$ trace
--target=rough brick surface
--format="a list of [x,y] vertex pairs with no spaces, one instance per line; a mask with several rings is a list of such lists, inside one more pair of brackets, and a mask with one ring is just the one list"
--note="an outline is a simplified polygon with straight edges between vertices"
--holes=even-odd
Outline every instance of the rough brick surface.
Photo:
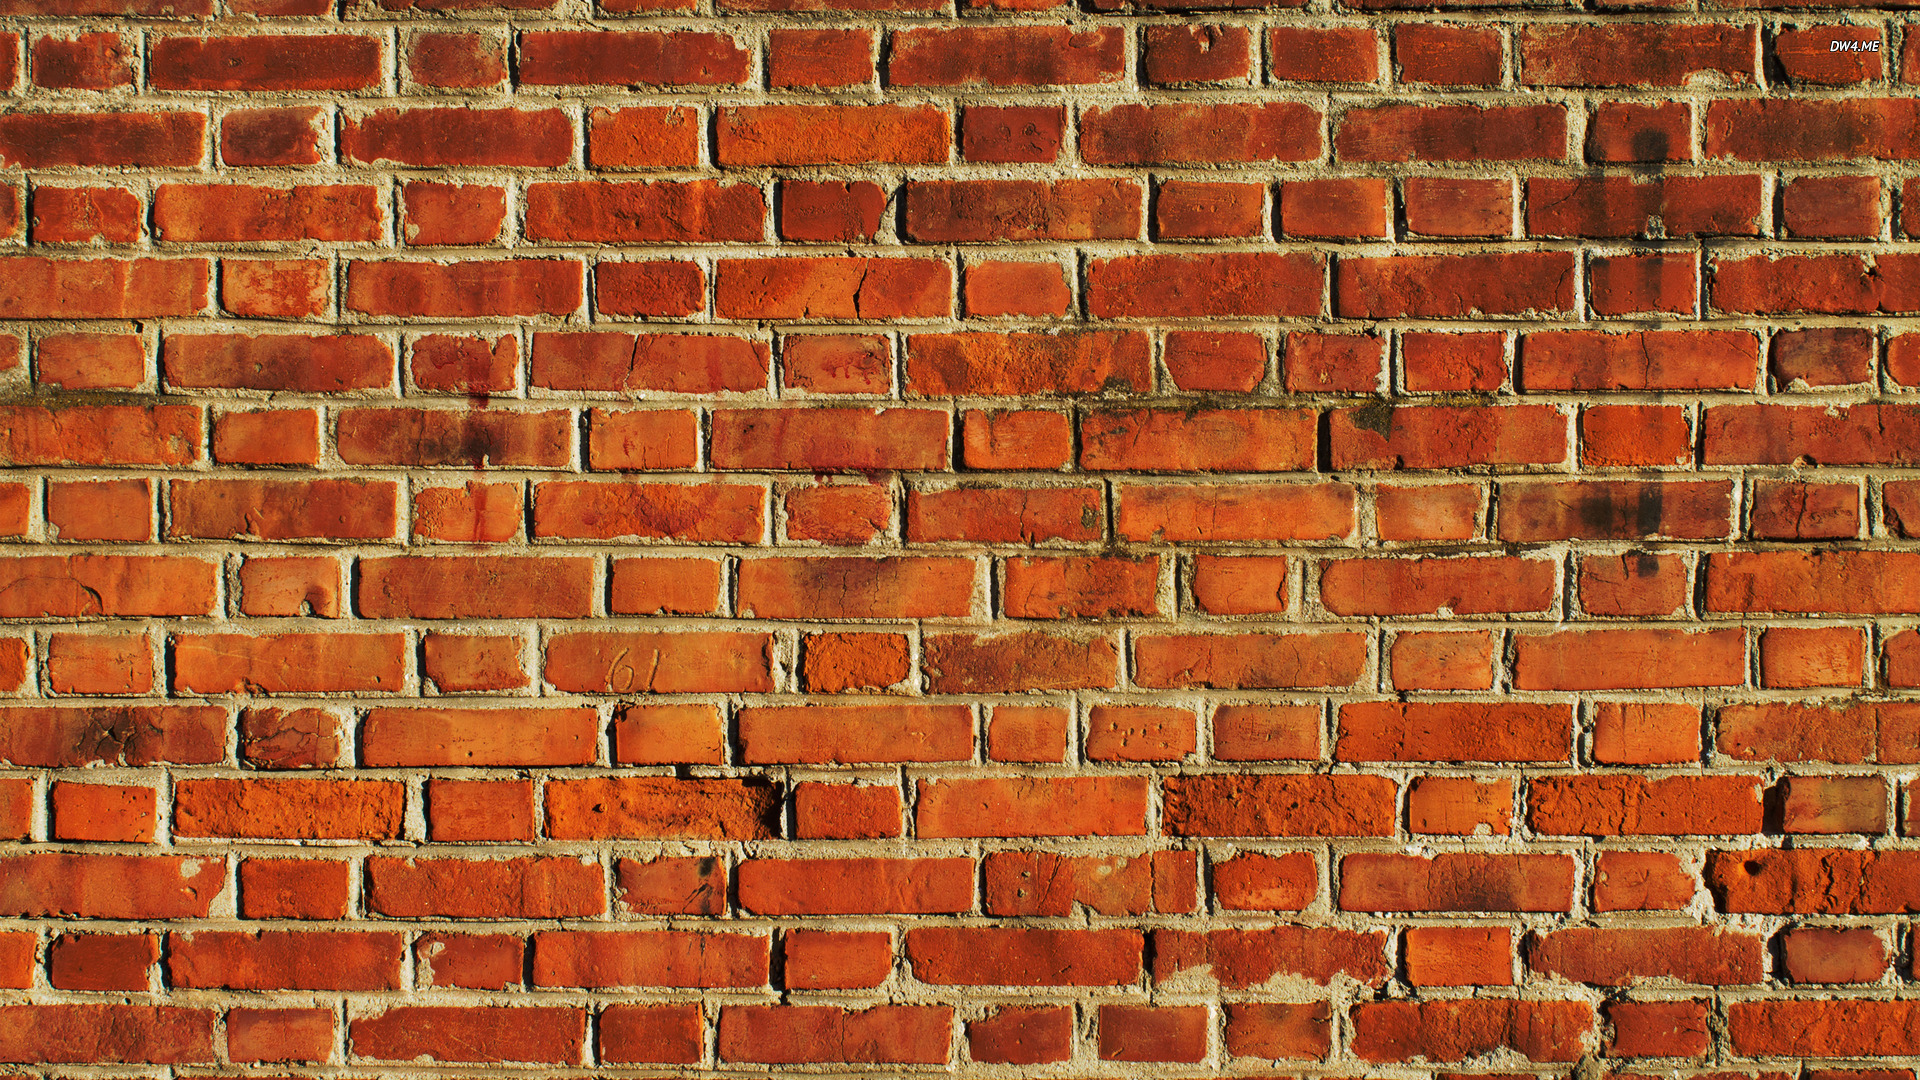
[[1920,1049],[1920,396],[1920,20],[1896,0],[0,0],[0,1072],[10,1077],[563,1076],[1340,1080],[1911,1080]]

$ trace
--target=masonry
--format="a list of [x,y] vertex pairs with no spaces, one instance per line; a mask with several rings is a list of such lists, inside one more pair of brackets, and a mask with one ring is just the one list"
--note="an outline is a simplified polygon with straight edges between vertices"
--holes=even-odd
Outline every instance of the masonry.
[[1920,330],[1920,31],[1872,3],[1080,0],[375,0],[0,0],[0,1011],[0,1060],[23,1077],[329,1077],[676,1076],[1771,1078],[1913,1080],[1920,1025],[1909,917],[1920,908]]

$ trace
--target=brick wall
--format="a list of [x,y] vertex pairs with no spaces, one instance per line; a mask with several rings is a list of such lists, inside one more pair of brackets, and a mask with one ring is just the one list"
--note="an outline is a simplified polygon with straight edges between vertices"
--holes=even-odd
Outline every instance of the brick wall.
[[1920,909],[1920,548],[1920,172],[1920,26],[1870,4],[1657,0],[1188,6],[1169,0],[599,0],[0,0],[0,667],[0,1062],[24,1076],[435,1076],[634,1071],[647,1075],[1686,1077],[1912,1080],[1920,1030],[1909,916]]

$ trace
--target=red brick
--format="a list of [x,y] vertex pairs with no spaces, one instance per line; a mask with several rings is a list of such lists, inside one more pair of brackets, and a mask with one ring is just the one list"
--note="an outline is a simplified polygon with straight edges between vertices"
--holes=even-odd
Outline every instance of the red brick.
[[358,389],[386,389],[393,386],[397,361],[387,343],[372,335],[218,335],[167,335],[161,353],[166,381],[172,386],[295,391],[321,393]]
[[1292,237],[1323,238],[1383,238],[1388,235],[1390,212],[1388,185],[1385,179],[1290,180],[1281,186],[1279,201],[1279,230]]
[[776,29],[769,32],[767,58],[769,84],[775,88],[837,88],[871,83],[875,72],[875,35],[871,30],[848,29]]
[[1389,836],[1393,829],[1394,784],[1372,776],[1258,775],[1209,774],[1168,778],[1165,784],[1165,830],[1169,836]]
[[1684,86],[1700,76],[1717,76],[1732,83],[1755,82],[1756,26],[1672,23],[1594,24],[1526,27],[1516,41],[1523,84],[1555,86]]
[[1653,910],[1678,911],[1690,905],[1698,885],[1691,872],[1683,869],[1678,855],[1668,852],[1606,851],[1597,856],[1592,893],[1593,908],[1596,912]]
[[1612,1023],[1614,1035],[1608,1051],[1613,1057],[1703,1057],[1713,1045],[1713,1034],[1709,1027],[1707,1002],[1694,1000],[1652,1002],[1612,1001],[1606,1007],[1608,1020]]
[[397,526],[397,488],[393,481],[335,480],[285,481],[223,479],[199,481],[173,481],[169,487],[169,537],[271,540],[336,539],[391,539]]
[[[1003,411],[967,410],[960,424],[960,447],[967,466],[976,469],[1055,469],[1067,463],[1073,449],[1073,430],[1066,414],[1046,409],[1010,409]],[[914,505],[923,497],[921,492],[909,492],[907,505]],[[1078,527],[1092,530],[1097,524],[1082,520]],[[955,524],[966,528],[966,518]],[[956,494],[955,498],[973,498]],[[930,491],[924,498],[934,498]]]
[[553,780],[545,785],[548,837],[565,840],[621,838],[762,839],[774,835],[779,796],[765,781],[648,776]]
[[1786,931],[1778,937],[1785,969],[1789,977],[1796,983],[1869,983],[1879,981],[1887,968],[1888,954],[1885,945],[1873,929],[1865,927],[1851,929],[1798,927]]
[[[1264,930],[1216,930],[1205,933],[1175,930],[1155,930],[1153,964],[1155,982],[1210,980],[1228,989],[1243,989],[1269,982],[1277,975],[1296,977],[1324,986],[1343,975],[1375,987],[1384,982],[1390,969],[1384,957],[1385,933],[1287,926]],[[1205,968],[1205,977],[1190,973]]]
[[905,234],[922,242],[1008,241],[1131,238],[1140,233],[1142,193],[1138,185],[1128,181],[1066,180],[1049,183],[1016,180],[918,181],[906,185]]
[[468,246],[490,244],[499,238],[506,216],[506,189],[497,186],[452,184],[418,181],[405,183],[402,188],[404,207],[400,223],[400,234],[407,244],[417,246],[450,245]]
[[718,561],[709,559],[640,559],[615,559],[612,570],[610,610],[617,614],[706,614],[718,608],[721,568]]
[[240,570],[240,609],[243,614],[258,616],[310,616],[324,618],[339,618],[341,610],[340,565],[332,559],[321,557],[253,557],[242,563]]
[[1838,238],[1877,238],[1887,215],[1881,211],[1881,186],[1878,178],[1870,176],[1800,177],[1784,185],[1781,198],[1782,222],[1788,234],[1797,237]]
[[1757,778],[1738,776],[1676,776],[1654,779],[1638,776],[1600,776],[1534,779],[1529,788],[1529,823],[1542,834],[1603,836],[1634,835],[1745,834],[1760,832],[1761,810]]
[[1606,177],[1571,179],[1533,178],[1526,181],[1527,233],[1534,236],[1624,237],[1650,235],[1672,237],[1695,235],[1758,235],[1762,199],[1761,179],[1757,174],[1701,177],[1664,177],[1644,181],[1631,177]]
[[892,947],[890,935],[884,932],[834,932],[811,930],[788,930],[783,935],[785,985],[790,989],[859,989],[875,987],[886,980],[892,969]]
[[150,42],[146,74],[154,88],[163,90],[322,91],[350,91],[375,87],[381,79],[381,44],[378,38],[361,35],[252,35],[241,37],[160,37]]
[[237,109],[227,111],[220,124],[219,160],[230,166],[295,166],[316,164],[331,155],[332,141],[331,111],[319,106]]
[[[1830,25],[1778,31],[1773,36],[1771,53],[1791,82],[1824,85],[1841,85],[1877,80],[1885,76],[1885,63],[1882,36],[1875,27]],[[1845,47],[1871,44],[1871,50]]]
[[1578,538],[1607,539],[1647,539],[1660,538],[1713,539],[1731,535],[1732,489],[1728,481],[1591,481],[1557,482],[1514,481],[1500,484],[1499,536],[1506,541],[1524,541]]
[[1250,392],[1260,385],[1266,375],[1268,345],[1264,339],[1255,334],[1231,334],[1190,331],[1169,331],[1165,337],[1162,358],[1178,388],[1185,391],[1215,391]]
[[1478,486],[1449,484],[1417,487],[1382,484],[1375,493],[1376,525],[1381,539],[1389,541],[1463,540],[1472,538],[1478,532],[1483,493]]
[[709,394],[724,390],[760,390],[766,388],[769,350],[764,343],[716,335],[638,334],[540,332],[533,335],[530,376],[535,385],[560,390],[663,390],[686,394]]
[[0,560],[0,618],[46,617],[203,615],[212,613],[214,564],[187,557],[161,556],[74,555],[18,557]]
[[1435,177],[1410,177],[1403,181],[1402,189],[1406,224],[1411,233],[1451,238],[1484,237],[1506,237],[1512,234],[1514,226],[1514,195],[1512,183],[1504,180],[1454,179]]
[[1558,591],[1558,570],[1553,562],[1497,557],[1486,561],[1474,558],[1433,558],[1417,561],[1341,559],[1327,561],[1319,583],[1321,605],[1336,615],[1400,616],[1449,612],[1455,615],[1548,611]]
[[52,838],[58,840],[105,842],[150,843],[155,839],[156,819],[156,794],[151,787],[77,783],[57,781],[52,785]]
[[524,85],[561,86],[602,85],[636,87],[717,86],[742,83],[751,65],[751,54],[729,35],[688,31],[656,32],[644,31],[534,31],[520,34],[515,78]]
[[947,1062],[954,1012],[949,1006],[884,1005],[853,1012],[834,1006],[777,1005],[727,1005],[721,1009],[716,1043],[721,1061],[778,1064],[822,1062],[940,1064]]
[[48,949],[48,974],[50,985],[60,990],[142,992],[148,991],[150,970],[160,957],[159,937],[148,934],[62,934],[51,942]]
[[297,769],[328,768],[339,764],[343,742],[341,716],[325,710],[310,708],[248,708],[241,712],[241,756],[251,766],[266,769]]
[[910,391],[926,396],[1049,395],[1096,393],[1112,388],[1144,391],[1153,384],[1149,340],[1140,332],[1091,330],[1055,334],[1033,333],[913,334],[907,338],[906,377]]
[[326,314],[331,298],[332,266],[325,260],[228,260],[221,263],[222,304],[231,313],[242,316],[269,318],[276,317],[293,318]]
[[413,83],[426,86],[465,89],[497,88],[508,76],[508,68],[504,41],[492,35],[481,33],[419,32],[410,37],[407,52],[407,73]]
[[1415,632],[1401,631],[1393,639],[1390,675],[1394,689],[1454,689],[1485,690],[1491,688],[1493,679],[1492,665],[1494,640],[1485,632]]
[[1354,490],[1343,483],[1320,484],[1243,484],[1200,486],[1176,485],[1129,485],[1122,488],[1115,529],[1122,537],[1134,540],[1219,542],[1223,541],[1323,539],[1351,535],[1354,528]]
[[527,186],[525,231],[529,240],[569,242],[592,241],[699,243],[721,241],[757,241],[762,238],[767,207],[765,194],[755,185],[701,181],[537,183]]
[[1781,388],[1792,388],[1791,384],[1800,381],[1810,387],[1842,386],[1870,380],[1876,345],[1874,332],[1859,328],[1817,328],[1797,331],[1778,331],[1770,338],[1769,371]]
[[1147,784],[1141,777],[1085,777],[919,781],[916,805],[916,835],[922,838],[996,836],[1081,836],[1144,835],[1147,804]]
[[1102,1004],[1099,1010],[1099,1055],[1102,1061],[1157,1062],[1200,1062],[1208,1054],[1208,1038],[1211,1021],[1205,1006],[1161,1006]]
[[[617,864],[617,896],[626,909],[637,914],[672,915],[713,915],[723,913],[727,905],[727,870],[724,861],[710,857],[661,857],[648,862],[620,859]],[[512,973],[517,977],[520,971],[516,964]]]
[[566,1066],[581,1062],[585,1046],[587,1013],[580,1007],[524,1007],[511,1009],[511,1018],[492,1008],[449,1006],[398,1006],[376,1016],[364,1016],[350,1021],[349,1037],[357,1058],[411,1062],[423,1058],[438,1062],[477,1063],[522,1062]]
[[610,1005],[599,1014],[599,1054],[605,1063],[642,1063],[646,1065],[694,1065],[700,1061],[705,1045],[700,1005]]
[[919,618],[969,615],[979,568],[973,559],[923,556],[879,559],[821,558],[758,559],[744,562],[739,569],[738,604],[741,611],[762,618]]
[[1694,633],[1682,630],[1620,629],[1518,636],[1515,643],[1514,686],[1520,689],[1597,689],[1699,686],[1739,686],[1745,682],[1746,656],[1744,633],[1734,629]]
[[1589,1034],[1595,1023],[1592,1006],[1582,1001],[1490,999],[1457,999],[1453,1000],[1372,1002],[1355,1005],[1350,1013],[1354,1029],[1351,1052],[1368,1062],[1409,1061],[1419,1057],[1429,1061],[1456,1062],[1508,1047],[1529,1061],[1568,1062],[1579,1059],[1589,1048]]
[[152,210],[156,232],[161,239],[184,242],[376,241],[382,238],[384,217],[376,187],[358,185],[273,187],[242,185],[162,184],[155,192]]
[[1344,83],[1372,83],[1379,77],[1380,43],[1371,27],[1314,28],[1310,27],[1276,27],[1267,30],[1270,79],[1277,82]]
[[997,27],[923,28],[896,30],[891,36],[887,68],[888,83],[900,86],[1046,86],[1118,82],[1125,68],[1125,31],[1118,27],[1082,28],[1059,26],[1005,26]]
[[1197,25],[1149,27],[1146,33],[1142,63],[1143,81],[1158,85],[1175,85],[1201,83],[1245,83],[1253,71],[1253,37],[1247,28],[1234,26]]
[[1341,120],[1335,142],[1336,159],[1345,162],[1475,161],[1484,160],[1563,160],[1567,153],[1567,118],[1563,106],[1387,105],[1350,109]]
[[887,394],[892,386],[892,356],[888,339],[877,335],[842,335],[808,334],[785,337],[781,343],[782,372],[785,386],[822,394]]
[[1400,81],[1451,86],[1497,86],[1502,80],[1502,38],[1498,29],[1410,22],[1394,26],[1393,45]]
[[569,857],[498,860],[371,858],[366,861],[368,911],[397,917],[498,918],[540,918],[585,917],[607,910],[600,868]]
[[557,633],[549,638],[544,678],[559,690],[576,693],[603,693],[770,692],[773,688],[769,671],[771,638],[767,633],[715,631],[676,633],[622,632],[598,633]]
[[1610,468],[1685,465],[1694,460],[1693,436],[1687,414],[1682,407],[1651,405],[1594,405],[1586,408],[1580,416],[1581,462],[1587,468]]
[[1023,1064],[1044,1064],[1067,1061],[1071,1058],[1074,1040],[1074,1016],[1071,1007],[1019,1006],[1001,1006],[990,1015],[967,1023],[968,1054],[973,1061],[985,1063]]
[[972,908],[973,862],[964,858],[917,859],[850,858],[842,859],[750,859],[740,864],[735,873],[740,907],[762,915],[895,914],[961,913]]
[[[103,90],[132,85],[133,77],[131,58],[133,51],[117,33],[80,33],[69,37],[40,36],[34,40],[31,49],[32,82],[35,86],[54,89]],[[13,81],[9,78],[6,88],[11,89]]]
[[1507,928],[1447,927],[1408,927],[1403,936],[1404,962],[1409,982],[1416,986],[1513,985],[1511,932]]
[[44,656],[48,689],[59,694],[124,695],[150,693],[153,680],[152,645],[146,635],[86,635],[55,633],[48,638]]
[[1438,835],[1507,835],[1511,830],[1513,786],[1510,781],[1483,783],[1464,778],[1444,777],[1421,777],[1414,781],[1408,790],[1408,817],[1410,830],[1416,833]]
[[1126,104],[1085,110],[1080,117],[1081,154],[1089,165],[1228,163],[1314,160],[1322,154],[1321,114],[1311,106],[1295,102],[1273,102],[1261,104]]
[[987,163],[1050,163],[1057,159],[1063,140],[1066,121],[1065,109],[1060,106],[969,106],[963,112],[960,138],[962,155],[967,161]]
[[1879,614],[1920,610],[1920,594],[1911,583],[1906,553],[1835,551],[1773,551],[1711,555],[1707,562],[1706,611],[1773,611],[1797,613],[1836,612]]
[[357,117],[344,117],[339,135],[342,161],[368,165],[386,162],[408,166],[497,166],[556,167],[570,161],[574,139],[573,125],[563,110],[470,109],[463,108],[382,109]]
[[224,932],[203,930],[169,935],[168,980],[175,987],[250,990],[316,990],[361,991],[399,989],[405,952],[401,933],[293,931]]
[[1318,875],[1314,857],[1310,853],[1298,852],[1275,856],[1252,852],[1241,852],[1233,857],[1212,864],[1212,888],[1215,900],[1221,908],[1229,910],[1302,911],[1313,902],[1318,890]]
[[954,761],[972,758],[973,739],[971,715],[962,705],[882,705],[878,706],[746,707],[735,716],[744,761],[750,763]]
[[902,825],[902,807],[898,788],[869,785],[830,784],[807,782],[794,787],[794,829],[796,839],[879,839],[899,837]]
[[29,1063],[84,1063],[213,1064],[213,1033],[216,1011],[184,1007],[117,1004],[0,1005],[0,1059]]
[[46,494],[46,510],[50,537],[70,541],[106,541],[137,542],[149,540],[152,535],[152,493],[148,480],[126,480],[50,482]]
[[1700,709],[1696,706],[1674,703],[1597,702],[1594,707],[1594,728],[1593,751],[1596,761],[1608,764],[1644,765],[1697,763],[1700,758]]
[[16,112],[0,118],[0,165],[33,169],[66,166],[93,167],[198,167],[205,154],[207,116],[197,111],[148,110],[137,112],[61,113],[43,112]]
[[769,969],[769,938],[763,934],[706,933],[675,930],[644,931],[544,931],[533,936],[532,978],[534,986],[604,988],[639,986],[694,988],[756,987],[766,985]]
[[248,858],[240,864],[238,879],[240,890],[239,911],[247,919],[288,919],[339,920],[347,917],[350,881],[354,868],[348,861],[329,859],[270,859]]
[[1625,102],[1601,102],[1588,121],[1586,155],[1588,162],[1648,164],[1691,161],[1694,157],[1692,108],[1685,102],[1669,102],[1651,105]]
[[1327,1003],[1299,1003],[1249,1002],[1224,1005],[1226,1015],[1225,1044],[1229,1054],[1266,1059],[1320,1059],[1327,1055],[1332,1043],[1331,1009]]
[[1772,688],[1849,687],[1862,685],[1866,643],[1860,629],[1849,627],[1810,628],[1774,627],[1766,631],[1760,642],[1761,685]]
[[1336,269],[1337,314],[1347,317],[1378,318],[1447,318],[1471,315],[1514,315],[1572,310],[1576,265],[1568,253],[1539,251],[1468,255],[1406,255],[1342,259]]
[[200,314],[207,307],[210,265],[206,259],[49,259],[36,256],[17,256],[0,260],[0,316],[12,319],[139,319]]
[[1337,883],[1339,909],[1357,911],[1567,911],[1571,907],[1574,865],[1568,857],[1544,854],[1500,855],[1459,853],[1431,857],[1361,854],[1343,857]]
[[225,886],[225,860],[178,856],[41,853],[0,856],[0,870],[4,870],[7,887],[0,890],[0,913],[10,917],[76,916],[81,918],[135,920],[187,918],[205,919]]
[[1920,1040],[1913,1035],[1916,1012],[1907,1001],[1854,998],[1842,1000],[1785,1000],[1742,1002],[1727,1006],[1728,1029],[1735,1052],[1745,1056],[1801,1055],[1815,1057],[1911,1056],[1920,1046]]
[[873,105],[761,105],[721,107],[716,118],[714,156],[718,165],[744,167],[887,163],[898,164],[930,164],[946,162],[952,140],[950,114],[934,106]]
[[1690,316],[1694,312],[1697,299],[1696,262],[1692,253],[1624,256],[1589,259],[1589,299],[1595,315],[1617,315],[1657,312]]
[[221,837],[263,839],[392,839],[399,836],[406,797],[402,785],[396,781],[304,779],[238,780],[220,779],[180,780],[175,787],[173,832],[178,837]]
[[814,692],[838,692],[855,689],[877,690],[893,686],[905,680],[912,669],[908,638],[902,634],[846,633],[808,634],[805,640],[804,675],[807,689]]
[[822,319],[929,318],[950,315],[952,267],[944,261],[930,259],[806,258],[762,259],[719,260],[716,272],[715,313],[724,319]]
[[1454,703],[1370,702],[1341,705],[1336,759],[1354,761],[1453,761],[1470,752],[1480,760],[1508,762],[1551,762],[1565,760],[1572,746],[1572,716],[1565,706],[1523,703]]
[[614,109],[594,108],[589,111],[587,158],[590,164],[599,168],[670,168],[695,166],[699,158],[700,112],[686,105]]
[[38,186],[34,189],[31,213],[31,236],[34,243],[88,243],[96,240],[111,244],[136,242],[141,237],[143,217],[141,200],[134,192],[115,188],[61,188]]
[[1138,930],[1068,930],[922,927],[907,931],[904,951],[918,980],[936,985],[1007,986],[1109,986],[1129,984],[1140,976],[1144,943]]
[[145,343],[136,335],[104,334],[55,334],[41,337],[36,344],[34,360],[36,382],[43,386],[56,385],[68,390],[89,389],[135,389],[149,378]]
[[333,1011],[323,1008],[297,1008],[265,1009],[237,1008],[229,1011],[226,1016],[228,1057],[235,1062],[326,1062],[331,1059],[335,1033]]

